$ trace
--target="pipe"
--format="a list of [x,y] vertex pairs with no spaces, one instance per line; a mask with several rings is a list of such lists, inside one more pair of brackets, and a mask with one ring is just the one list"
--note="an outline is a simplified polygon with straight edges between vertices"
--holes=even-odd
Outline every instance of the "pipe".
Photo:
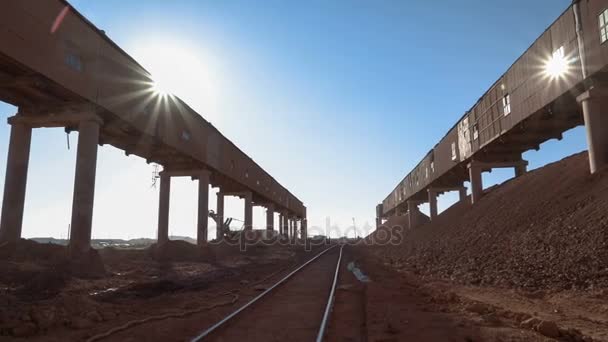
[[575,18],[576,32],[579,54],[579,58],[581,62],[581,70],[583,78],[583,81],[587,79],[587,71],[585,53],[585,49],[584,38],[583,34],[581,17],[579,0],[573,0],[573,10]]

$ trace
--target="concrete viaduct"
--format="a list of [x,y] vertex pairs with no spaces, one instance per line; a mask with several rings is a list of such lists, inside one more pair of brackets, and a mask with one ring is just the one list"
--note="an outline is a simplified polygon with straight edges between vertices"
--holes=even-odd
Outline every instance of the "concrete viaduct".
[[[608,0],[575,0],[563,13],[460,119],[423,159],[395,188],[377,207],[377,226],[397,216],[405,216],[410,228],[420,224],[420,218],[434,220],[437,216],[437,196],[445,192],[459,191],[461,200],[468,200],[465,182],[471,182],[471,203],[478,202],[483,195],[482,174],[496,168],[514,168],[516,177],[526,173],[528,162],[522,159],[522,154],[531,149],[539,150],[542,143],[552,139],[561,140],[564,132],[574,127],[584,125],[586,129],[591,174],[608,166],[608,76]],[[430,217],[424,218],[417,208],[420,203],[430,203]]]
[[267,209],[266,230],[275,231],[274,214],[280,213],[279,234],[295,236],[298,230],[306,237],[306,206],[209,123],[177,97],[154,92],[154,83],[149,73],[90,22],[63,0],[5,0],[0,11],[0,100],[19,107],[17,115],[8,119],[11,129],[0,229],[0,245],[15,244],[21,237],[32,129],[47,127],[64,127],[66,132],[79,131],[69,247],[72,253],[87,253],[90,249],[98,145],[108,144],[125,151],[126,155],[138,155],[148,162],[161,164],[164,170],[160,174],[160,191],[158,225],[158,241],[160,245],[168,242],[169,202],[172,177],[190,177],[198,182],[198,212],[197,239],[199,246],[207,243],[209,186],[219,188],[216,212],[219,222],[224,220],[224,196],[237,196],[244,200],[244,230],[252,231],[252,206],[261,206]]

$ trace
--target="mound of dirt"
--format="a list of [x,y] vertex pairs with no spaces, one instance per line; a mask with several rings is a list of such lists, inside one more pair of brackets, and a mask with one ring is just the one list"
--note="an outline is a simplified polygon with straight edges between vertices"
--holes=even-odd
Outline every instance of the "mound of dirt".
[[531,172],[521,177],[513,179],[491,190],[475,205],[460,203],[444,212],[433,222],[415,228],[391,232],[404,235],[399,245],[372,247],[373,252],[394,266],[419,274],[439,277],[468,284],[526,288],[585,289],[596,287],[608,287],[608,171],[593,175],[589,175],[587,153],[581,153]]
[[68,260],[67,248],[64,246],[50,243],[46,244],[39,243],[31,240],[24,239],[20,239],[15,245],[8,245],[2,248],[2,258],[16,262],[32,262],[48,264],[54,264],[63,263]]
[[13,246],[8,246],[2,252],[3,256],[0,262],[0,267],[4,271],[0,273],[0,283],[8,285],[15,288],[18,295],[23,298],[40,299],[51,297],[55,295],[65,286],[67,279],[71,277],[84,278],[96,278],[105,276],[105,268],[97,251],[92,249],[83,255],[71,256],[66,246],[51,244],[42,244],[30,240],[22,239]]
[[180,240],[171,240],[162,246],[155,244],[149,247],[148,250],[153,259],[165,262],[177,262],[200,261],[215,261],[215,256],[211,249],[207,246],[203,248],[188,242]]

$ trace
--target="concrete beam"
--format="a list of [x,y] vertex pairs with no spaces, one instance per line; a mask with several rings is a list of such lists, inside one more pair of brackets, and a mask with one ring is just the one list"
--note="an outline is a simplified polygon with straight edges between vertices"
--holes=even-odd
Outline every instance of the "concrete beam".
[[96,114],[90,111],[86,112],[64,112],[55,114],[39,115],[23,115],[21,114],[8,118],[8,123],[11,124],[19,123],[34,128],[72,127],[79,127],[81,122],[91,122],[89,121],[97,122],[98,125],[103,125],[103,120]]
[[22,123],[13,123],[11,129],[9,144],[5,178],[1,221],[0,222],[0,245],[7,243],[15,243],[21,238],[24,209],[31,141],[32,128]]
[[521,160],[514,161],[496,162],[489,162],[473,160],[466,166],[469,168],[474,167],[486,170],[497,168],[514,168],[523,166],[527,167],[529,161]]
[[69,248],[72,253],[87,253],[90,248],[90,244],[92,228],[92,220],[94,204],[94,197],[97,155],[100,129],[100,121],[94,118],[89,120],[80,122],[78,128],[79,132],[74,189],[72,209],[71,232],[69,244]]
[[464,188],[467,189],[463,186],[445,187],[437,187],[433,186],[428,189],[438,194],[442,194],[448,192],[456,191],[460,191]]
[[189,177],[193,179],[194,180],[199,179],[199,178],[202,174],[206,173],[207,174],[203,177],[210,177],[210,171],[203,169],[200,168],[196,169],[165,169],[159,173],[164,174],[165,174],[171,177]]
[[607,167],[608,167],[608,118],[606,114],[607,109],[608,89],[604,88],[593,88],[578,96],[577,101],[582,105],[587,139],[589,160],[590,166],[590,172],[593,174]]
[[228,192],[223,192],[224,196],[229,196],[238,197],[242,199],[243,199],[249,196],[252,196],[252,193],[248,191],[229,192],[227,191]]

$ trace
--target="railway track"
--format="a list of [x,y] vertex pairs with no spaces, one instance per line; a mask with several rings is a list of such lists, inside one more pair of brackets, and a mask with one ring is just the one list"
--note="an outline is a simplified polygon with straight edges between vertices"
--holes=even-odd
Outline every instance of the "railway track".
[[321,252],[313,258],[287,275],[250,301],[217,322],[190,340],[193,342],[204,341],[241,341],[245,340],[260,341],[323,341],[331,314],[342,256],[343,246],[334,245]]

